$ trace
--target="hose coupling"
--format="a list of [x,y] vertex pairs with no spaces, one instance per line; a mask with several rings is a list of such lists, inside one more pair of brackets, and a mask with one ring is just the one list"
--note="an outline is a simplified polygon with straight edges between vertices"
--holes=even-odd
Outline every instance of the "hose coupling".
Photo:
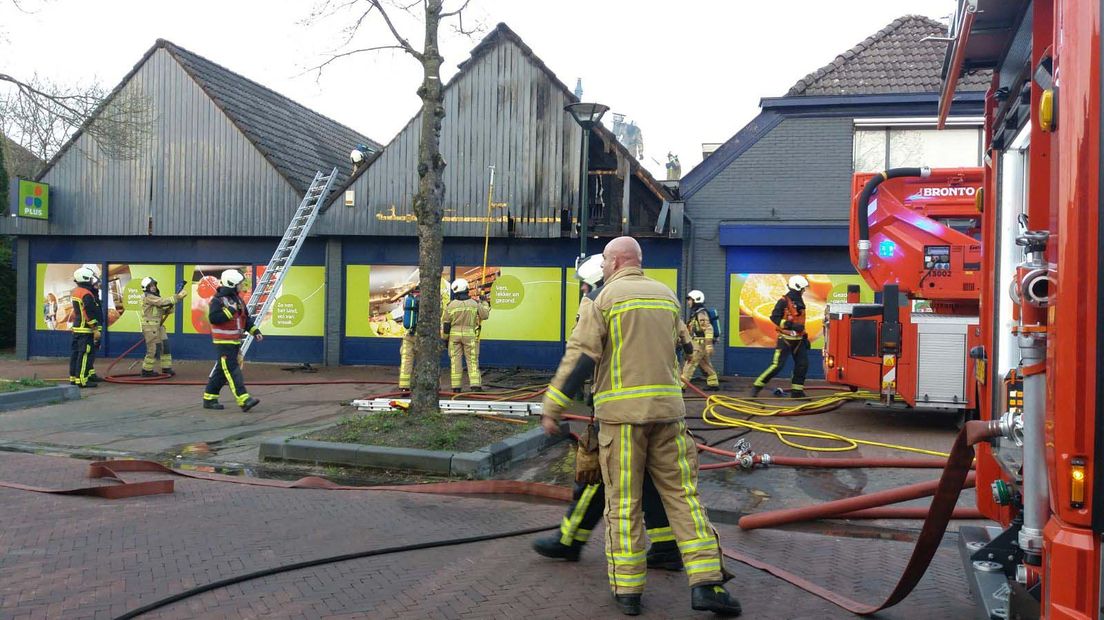
[[1001,436],[1011,439],[1018,447],[1022,447],[1024,442],[1023,433],[1024,424],[1022,413],[1009,411],[1004,413],[998,422]]
[[857,241],[857,246],[858,257],[857,268],[860,270],[864,270],[869,269],[870,265],[869,255],[870,251],[871,243],[869,240],[861,239]]

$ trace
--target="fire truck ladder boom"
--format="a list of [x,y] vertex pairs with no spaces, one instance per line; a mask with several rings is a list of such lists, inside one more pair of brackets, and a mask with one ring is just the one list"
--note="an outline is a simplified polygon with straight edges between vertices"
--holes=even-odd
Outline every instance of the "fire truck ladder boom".
[[[247,305],[247,311],[257,325],[270,311],[275,300],[275,294],[280,288],[290,268],[293,264],[319,213],[319,209],[324,202],[337,178],[338,168],[334,167],[326,176],[320,170],[315,176],[269,262],[259,279]],[[241,356],[245,356],[255,338],[249,333],[244,339],[241,348]]]

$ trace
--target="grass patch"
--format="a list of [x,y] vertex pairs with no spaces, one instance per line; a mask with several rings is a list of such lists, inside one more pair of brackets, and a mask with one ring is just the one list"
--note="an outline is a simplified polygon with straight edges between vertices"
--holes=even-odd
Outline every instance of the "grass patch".
[[52,386],[56,383],[35,378],[20,378],[15,380],[4,379],[0,379],[0,393],[7,393]]
[[461,452],[472,451],[487,445],[533,428],[538,423],[535,418],[525,420],[525,424],[517,424],[460,414],[441,414],[418,416],[403,412],[383,412],[345,417],[335,426],[305,435],[305,439],[336,442]]

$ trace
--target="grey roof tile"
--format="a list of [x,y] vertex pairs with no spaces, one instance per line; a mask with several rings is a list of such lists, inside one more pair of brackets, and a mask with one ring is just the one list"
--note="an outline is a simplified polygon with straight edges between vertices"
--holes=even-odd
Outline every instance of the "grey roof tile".
[[[926,37],[946,37],[947,26],[926,16],[908,15],[899,18],[852,48],[837,56],[833,61],[799,80],[787,91],[786,96],[855,95],[886,93],[931,93],[940,91],[942,66],[947,46],[947,42],[935,40],[921,41]],[[986,90],[990,81],[989,71],[963,75],[958,84],[958,91],[971,91]]]
[[276,92],[201,56],[165,40],[158,40],[155,47],[164,47],[277,170],[300,192],[306,191],[316,171],[338,167],[339,177],[335,186],[340,186],[349,179],[349,153],[357,144],[364,144],[378,151],[381,145],[356,131],[307,108]]

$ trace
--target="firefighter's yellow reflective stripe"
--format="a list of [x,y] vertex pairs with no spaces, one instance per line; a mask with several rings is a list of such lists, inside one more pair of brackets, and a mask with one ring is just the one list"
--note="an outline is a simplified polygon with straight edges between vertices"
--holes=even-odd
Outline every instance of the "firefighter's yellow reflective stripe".
[[587,542],[592,534],[592,530],[579,528],[581,529],[576,530],[574,537],[574,540],[578,542]]
[[240,345],[242,341],[238,340],[213,340],[213,344],[220,345]]
[[561,406],[567,408],[570,404],[570,399],[561,391],[553,385],[549,385],[546,393],[552,401]]
[[644,586],[647,573],[620,574],[609,572],[608,574],[611,584],[615,586],[629,587]]
[[85,385],[91,374],[88,370],[88,360],[91,353],[91,345],[86,345],[85,350],[82,356],[82,360],[80,374],[81,385]]
[[451,339],[451,337],[456,337],[475,336],[475,330],[472,328],[460,328],[454,327],[450,329],[449,335]]
[[228,319],[233,319],[234,315],[229,309],[224,307],[223,309],[223,313],[225,314]]
[[631,511],[632,499],[631,494],[632,486],[631,481],[632,459],[632,425],[625,424],[619,426],[620,436],[620,457],[618,466],[619,480],[619,532],[620,542],[617,548],[623,551],[628,551],[632,549],[631,538]]
[[246,392],[240,392],[239,386],[235,384],[232,374],[228,367],[226,356],[222,356],[220,359],[220,363],[225,377],[232,392],[235,396],[236,400],[239,405],[243,404],[249,398],[249,394]]
[[624,344],[622,334],[622,324],[619,316],[613,319],[610,331],[613,342],[612,363],[612,368],[611,372],[612,378],[612,385],[614,389],[621,388],[623,385],[622,378],[621,351]]
[[606,554],[607,560],[621,564],[641,564],[646,562],[646,551],[632,552],[613,552],[607,551]]
[[584,489],[569,516],[565,517],[561,525],[561,538],[560,542],[565,545],[571,544],[577,530],[599,487],[597,484],[590,484]]
[[715,537],[710,537],[706,538],[700,538],[677,543],[679,550],[684,553],[718,548],[718,544]]
[[203,399],[206,400],[214,401],[218,399],[219,395],[218,394],[214,394],[204,393],[203,395]]
[[706,525],[707,522],[697,496],[697,491],[693,479],[694,474],[687,459],[687,442],[684,423],[680,421],[675,439],[677,447],[677,462],[680,472],[680,483],[693,520],[695,525],[695,530],[699,539],[707,538],[710,533]]
[[72,333],[85,334],[90,334],[95,331],[91,328],[75,327],[71,329]]
[[629,311],[647,309],[668,310],[678,315],[679,311],[679,305],[673,301],[661,299],[633,299],[625,301],[614,303],[608,312],[610,317],[612,317]]
[[647,530],[647,535],[652,543],[672,541],[675,540],[672,529],[669,527],[655,528]]
[[684,565],[687,575],[691,575],[709,572],[721,571],[721,563],[719,558],[708,559],[696,560],[684,563]]
[[804,390],[804,385],[793,383],[792,382],[791,387],[791,388],[797,390]]
[[776,349],[773,356],[771,364],[755,381],[753,385],[757,387],[763,387],[770,376],[779,366],[781,353],[781,349]]
[[648,385],[617,389],[617,388],[596,393],[594,397],[594,401],[595,405],[606,402],[648,397],[665,396],[682,396],[682,392],[680,387],[676,385]]

